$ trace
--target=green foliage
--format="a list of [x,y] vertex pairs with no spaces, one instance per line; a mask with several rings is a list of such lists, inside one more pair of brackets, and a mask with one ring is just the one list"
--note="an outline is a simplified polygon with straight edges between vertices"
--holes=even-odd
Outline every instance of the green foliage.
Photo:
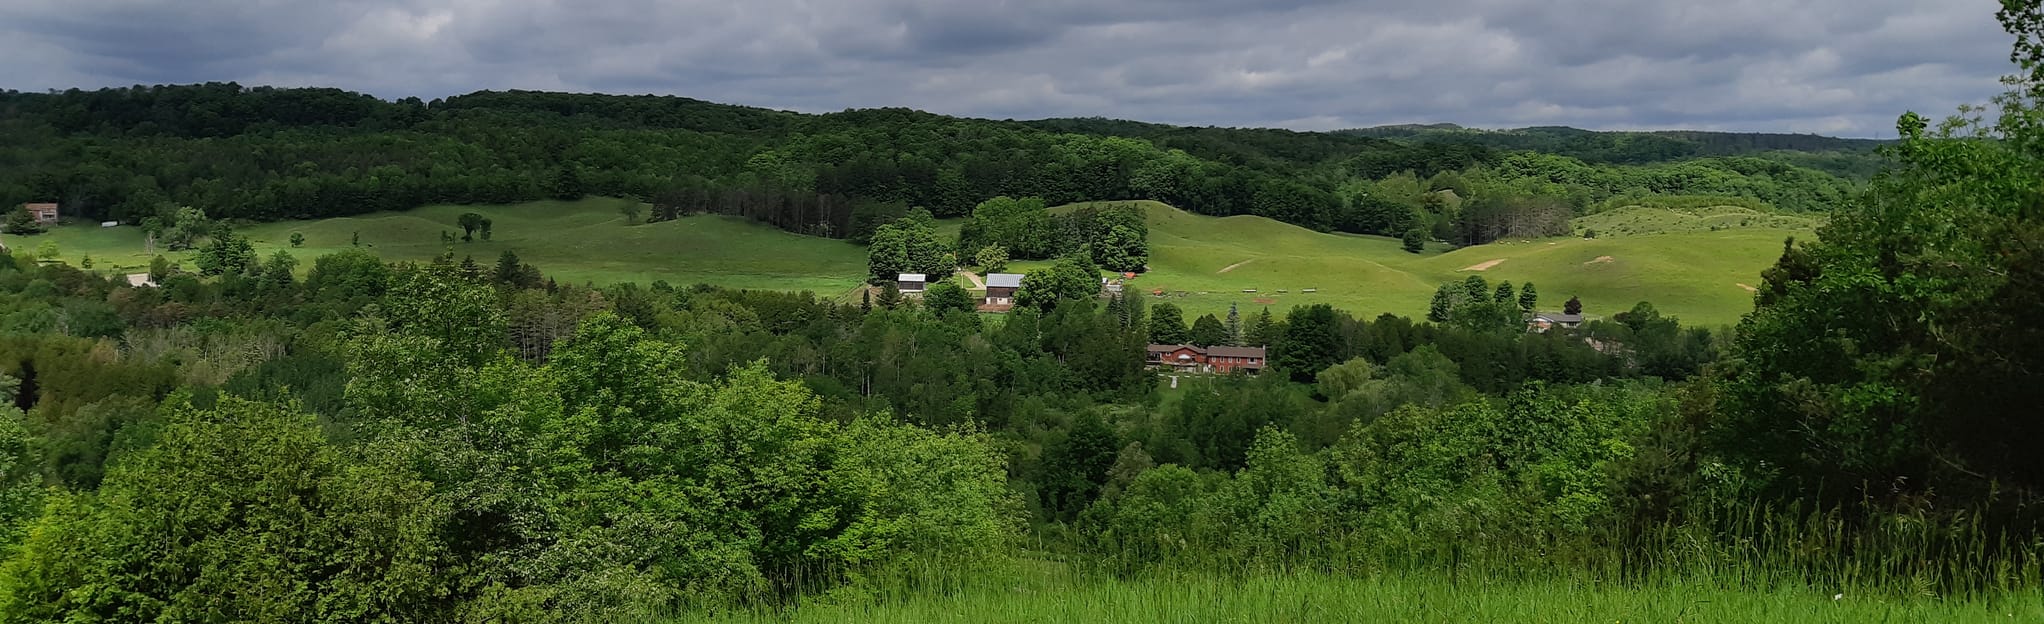
[[302,233],[297,232],[293,232],[290,237],[290,245],[295,248],[298,247],[302,247],[306,239]]
[[1517,302],[1522,313],[1527,314],[1533,314],[1536,310],[1538,302],[1538,295],[1535,285],[1529,282],[1522,285]]
[[[2039,340],[2040,243],[2044,237],[2037,215],[2038,163],[2044,159],[2044,128],[2038,95],[2044,91],[2043,13],[2035,1],[2010,0],[1997,15],[2017,41],[2012,57],[2021,70],[1992,110],[1967,108],[1940,124],[1910,112],[1897,121],[1902,140],[1886,153],[1896,164],[1874,180],[1865,196],[1837,211],[1813,243],[1790,241],[1758,291],[1755,310],[1739,326],[1731,365],[1716,376],[1722,399],[1706,432],[1735,468],[1772,494],[1911,507],[1934,491],[1940,500],[2005,501],[2009,487],[2031,494],[2044,485],[2044,461],[2020,446],[2038,433],[2039,375],[2044,342]],[[1892,483],[1859,496],[1848,483]],[[1652,323],[1652,315],[1634,314],[1635,322]]]
[[974,261],[980,267],[983,274],[987,274],[1006,271],[1009,256],[1006,248],[998,244],[983,246],[973,254]]
[[1424,251],[1427,234],[1425,230],[1416,228],[1407,230],[1403,235],[1402,240],[1402,248],[1406,251],[1412,253],[1420,253]]
[[1191,328],[1189,337],[1191,344],[1203,347],[1218,345],[1231,345],[1231,338],[1226,328],[1219,319],[1209,313],[1196,319]]
[[1583,308],[1582,303],[1578,297],[1572,296],[1564,304],[1564,314],[1576,315],[1582,313]]
[[941,317],[957,314],[972,314],[976,308],[976,303],[966,289],[952,281],[947,280],[930,284],[923,297],[925,306]]
[[256,254],[252,243],[245,238],[237,235],[230,229],[221,228],[197,256],[196,263],[202,275],[239,275],[252,272],[258,267]]
[[33,215],[23,206],[9,212],[5,224],[8,233],[24,236],[30,236],[46,232],[47,228],[35,219]]
[[1148,339],[1150,343],[1161,344],[1191,344],[1192,335],[1183,319],[1182,311],[1174,304],[1160,303],[1151,307],[1148,330]]
[[178,408],[156,445],[117,465],[96,496],[62,496],[51,503],[17,556],[0,569],[0,616],[9,622],[138,618],[155,621],[230,620],[411,621],[444,617],[440,601],[455,580],[445,575],[449,555],[438,531],[449,510],[428,496],[430,486],[410,471],[377,456],[353,459],[327,444],[312,419],[275,406],[229,399],[213,409]]
[[1076,254],[1061,259],[1050,268],[1033,272],[1026,275],[1016,293],[1017,306],[1033,307],[1046,312],[1064,301],[1080,299],[1091,299],[1100,292],[1099,271],[1084,256]]
[[1274,347],[1275,353],[1269,358],[1273,365],[1291,375],[1295,380],[1310,381],[1322,370],[1336,363],[1340,352],[1346,348],[1334,310],[1325,304],[1294,308],[1287,316],[1281,337]]
[[893,310],[897,308],[905,301],[901,292],[893,282],[888,282],[881,287],[880,295],[874,299],[874,303],[885,310]]
[[934,276],[949,275],[955,267],[955,262],[947,263],[947,251],[926,211],[912,211],[908,216],[877,228],[868,247],[868,266],[869,278],[873,283],[892,282],[900,273],[921,273]]
[[479,213],[473,212],[464,212],[457,218],[457,223],[463,230],[462,240],[465,242],[471,241],[478,230],[482,228],[485,220],[485,217]]

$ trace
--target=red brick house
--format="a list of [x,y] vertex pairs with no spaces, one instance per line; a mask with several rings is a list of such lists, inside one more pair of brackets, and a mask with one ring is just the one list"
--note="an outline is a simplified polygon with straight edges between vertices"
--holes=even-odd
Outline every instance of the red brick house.
[[1262,370],[1266,362],[1266,347],[1244,347],[1214,346],[1207,349],[1208,364],[1215,372],[1225,374],[1240,370],[1255,372]]
[[1262,347],[1240,347],[1218,346],[1204,348],[1193,345],[1166,345],[1152,344],[1147,347],[1146,364],[1153,368],[1171,370],[1184,373],[1216,373],[1225,374],[1237,371],[1258,372],[1266,366],[1266,349]]

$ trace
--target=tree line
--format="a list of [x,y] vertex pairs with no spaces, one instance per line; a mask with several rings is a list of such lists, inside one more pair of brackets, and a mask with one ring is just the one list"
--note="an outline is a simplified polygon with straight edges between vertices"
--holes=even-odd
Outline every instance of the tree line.
[[[809,235],[855,238],[872,231],[857,224],[862,205],[922,208],[939,218],[967,216],[981,203],[996,197],[1038,197],[1050,204],[1154,198],[1203,215],[1262,215],[1314,229],[1401,236],[1418,227],[1443,240],[1478,240],[1490,235],[1461,236],[1461,228],[1487,231],[1481,218],[1466,226],[1445,210],[1422,214],[1421,199],[1358,192],[1358,188],[1409,172],[1426,180],[1445,173],[1470,178],[1454,198],[1519,205],[1532,198],[1554,199],[1576,211],[1625,194],[1686,194],[1754,198],[1788,210],[1827,210],[1853,183],[1776,157],[1743,156],[1625,165],[1448,142],[1388,140],[1325,133],[1173,127],[1100,120],[1057,120],[1023,123],[955,118],[902,109],[859,110],[812,116],[676,98],[489,91],[429,101],[389,101],[333,89],[283,89],[213,83],[0,95],[0,202],[57,201],[70,216],[138,224],[190,205],[222,219],[272,220],[334,217],[436,204],[488,204],[595,195],[637,198],[652,203],[654,220],[699,213],[736,214]],[[1402,214],[1387,214],[1387,204],[1404,205]]]

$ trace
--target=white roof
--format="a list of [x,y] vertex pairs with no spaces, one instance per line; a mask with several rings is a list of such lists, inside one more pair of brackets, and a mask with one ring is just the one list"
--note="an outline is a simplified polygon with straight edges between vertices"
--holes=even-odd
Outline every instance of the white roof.
[[126,279],[130,286],[136,287],[155,286],[148,273],[136,273],[125,275]]
[[994,273],[986,276],[985,282],[988,287],[1020,288],[1023,277],[1023,274],[999,273]]
[[903,273],[898,274],[897,281],[918,281],[916,282],[926,281],[926,275],[921,273]]

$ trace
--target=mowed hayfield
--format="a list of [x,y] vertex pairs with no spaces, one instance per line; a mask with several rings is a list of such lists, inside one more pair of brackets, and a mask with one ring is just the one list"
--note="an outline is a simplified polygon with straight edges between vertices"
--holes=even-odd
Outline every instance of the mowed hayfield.
[[[1150,270],[1131,282],[1130,288],[1140,293],[1165,292],[1151,301],[1172,301],[1193,316],[1207,313],[1224,314],[1232,303],[1249,316],[1267,305],[1277,314],[1297,305],[1324,303],[1362,315],[1424,316],[1437,285],[1479,274],[1491,282],[1535,283],[1544,308],[1557,310],[1570,295],[1582,298],[1586,314],[1608,317],[1644,300],[1692,325],[1729,325],[1751,309],[1752,287],[1760,283],[1759,273],[1779,258],[1785,238],[1811,238],[1812,230],[1758,227],[1602,237],[1593,240],[1571,237],[1502,242],[1447,251],[1435,244],[1419,255],[1403,251],[1398,240],[1385,237],[1322,233],[1255,216],[1214,217],[1192,214],[1160,203],[1143,201],[1150,219]],[[1016,263],[1024,271],[1043,263]]]
[[[429,206],[414,210],[318,220],[255,224],[236,230],[252,239],[263,258],[282,248],[299,258],[302,273],[316,257],[350,248],[357,233],[363,248],[391,261],[424,261],[449,251],[489,266],[507,249],[559,281],[570,283],[666,282],[677,285],[705,283],[728,287],[812,292],[836,297],[858,285],[865,272],[865,249],[847,242],[799,235],[735,217],[704,215],[664,222],[629,225],[619,209],[624,200],[594,198],[569,202],[547,201],[495,206]],[[44,239],[57,241],[63,258],[75,265],[88,254],[103,271],[145,270],[151,256],[143,252],[143,233],[136,227],[100,228],[94,225],[66,225],[38,238],[8,237],[9,244],[33,247]],[[458,216],[473,210],[493,220],[492,241],[442,243],[440,232],[461,235]],[[166,255],[190,268],[192,251]],[[304,247],[289,248],[292,232],[305,234]]]

